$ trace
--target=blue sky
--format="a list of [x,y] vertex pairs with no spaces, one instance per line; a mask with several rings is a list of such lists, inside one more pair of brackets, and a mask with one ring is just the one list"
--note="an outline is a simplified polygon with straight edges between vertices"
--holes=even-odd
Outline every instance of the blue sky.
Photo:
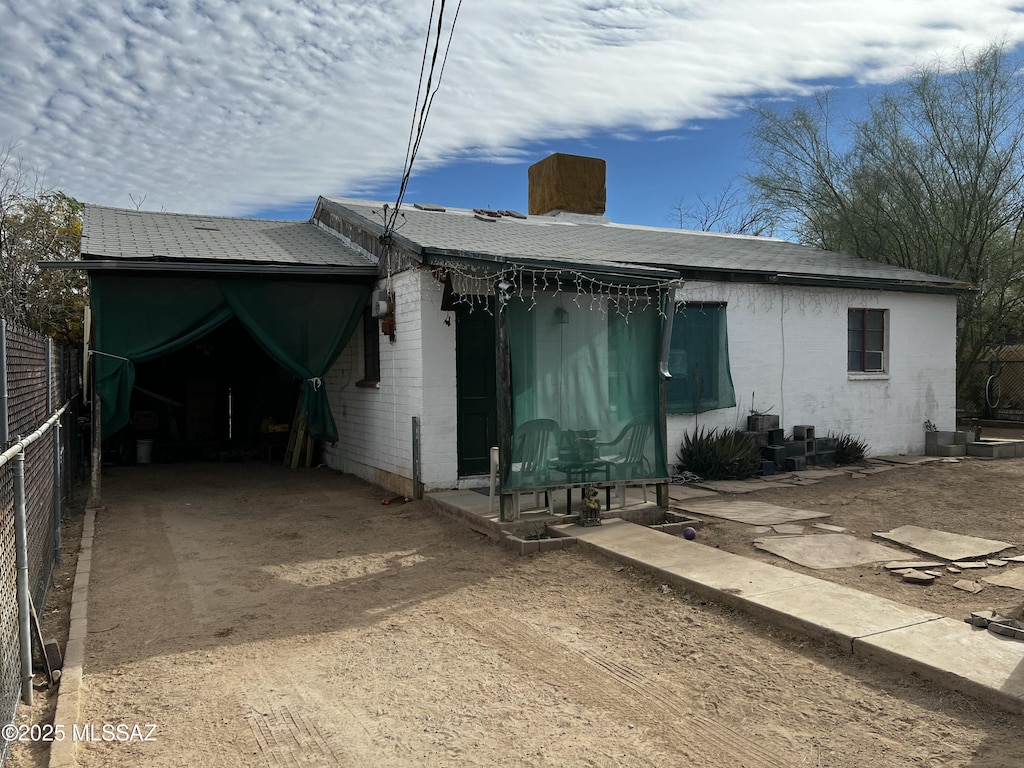
[[[45,175],[45,183],[87,202],[126,207],[194,213],[307,218],[318,194],[393,200],[398,190],[431,0],[33,0],[0,0],[0,149],[14,145],[14,155]],[[608,216],[619,222],[671,227],[674,204],[714,194],[746,167],[746,104],[797,98],[824,84],[840,84],[849,103],[857,104],[865,92],[906,75],[912,67],[999,39],[1024,42],[1024,10],[1017,0],[551,0],[463,0],[445,75],[433,107],[406,200],[470,207],[526,208],[526,167],[554,151],[603,157],[608,163]],[[447,30],[456,0],[448,0]]]

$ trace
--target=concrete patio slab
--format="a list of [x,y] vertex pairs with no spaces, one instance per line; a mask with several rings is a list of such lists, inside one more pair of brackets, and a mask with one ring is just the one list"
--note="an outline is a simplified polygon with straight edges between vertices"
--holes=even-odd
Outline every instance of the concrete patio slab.
[[852,647],[856,655],[883,663],[892,668],[914,673],[937,684],[980,698],[1013,712],[1024,712],[1024,642],[1007,638],[953,619],[943,618],[858,639]]

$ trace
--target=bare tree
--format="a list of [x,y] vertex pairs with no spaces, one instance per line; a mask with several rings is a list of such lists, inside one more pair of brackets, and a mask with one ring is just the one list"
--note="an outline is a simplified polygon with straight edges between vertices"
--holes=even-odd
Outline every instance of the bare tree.
[[682,197],[672,209],[672,218],[680,228],[709,232],[717,232],[758,236],[774,236],[777,224],[775,210],[768,206],[749,190],[741,190],[739,182],[731,181],[726,187],[711,198],[698,194],[694,203],[687,203]]

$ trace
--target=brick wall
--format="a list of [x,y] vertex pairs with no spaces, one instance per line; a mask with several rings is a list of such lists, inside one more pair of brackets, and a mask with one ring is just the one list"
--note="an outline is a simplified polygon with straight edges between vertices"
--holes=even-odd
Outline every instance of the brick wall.
[[[789,433],[794,425],[813,424],[822,436],[830,431],[847,432],[869,442],[872,454],[923,453],[925,419],[948,431],[955,428],[955,297],[926,294],[689,282],[681,294],[688,301],[726,301],[731,368],[738,406],[697,415],[697,425],[743,428],[752,406],[780,416],[782,427]],[[859,375],[847,373],[847,310],[852,307],[888,309],[888,363],[885,375]],[[668,422],[669,462],[673,462],[684,432],[694,430],[695,418],[691,415],[672,415]]]
[[350,344],[325,378],[329,398],[339,431],[339,443],[325,447],[324,459],[329,466],[356,475],[400,493],[409,494],[412,490],[412,416],[421,417],[421,479],[427,489],[453,487],[457,481],[454,319],[449,327],[444,324],[446,313],[440,312],[441,289],[428,271],[411,269],[393,277],[396,313],[396,342],[380,335],[380,387],[368,388],[355,386],[363,377],[363,327],[357,329]]

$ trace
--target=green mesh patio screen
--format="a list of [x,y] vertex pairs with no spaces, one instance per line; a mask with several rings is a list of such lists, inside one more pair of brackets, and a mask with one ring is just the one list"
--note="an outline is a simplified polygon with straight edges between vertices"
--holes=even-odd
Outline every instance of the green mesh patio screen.
[[238,318],[270,357],[303,381],[301,411],[312,437],[335,442],[338,432],[320,379],[338,357],[358,323],[371,287],[325,281],[222,278],[123,277],[93,274],[91,278],[91,302],[96,331],[94,340],[96,387],[102,403],[103,434],[108,437],[128,423],[130,398],[135,378],[134,365],[173,352],[207,334],[234,315]]
[[666,386],[667,411],[671,413],[690,414],[735,406],[736,402],[730,368],[725,304],[697,304],[678,305],[674,319],[669,360],[669,370],[672,375]]
[[503,488],[514,489],[586,482],[608,482],[668,477],[659,414],[660,387],[658,365],[662,320],[654,307],[622,317],[611,306],[601,311],[589,297],[577,306],[570,294],[537,294],[535,307],[513,300],[506,308],[509,337],[513,432],[511,461],[507,467]]

